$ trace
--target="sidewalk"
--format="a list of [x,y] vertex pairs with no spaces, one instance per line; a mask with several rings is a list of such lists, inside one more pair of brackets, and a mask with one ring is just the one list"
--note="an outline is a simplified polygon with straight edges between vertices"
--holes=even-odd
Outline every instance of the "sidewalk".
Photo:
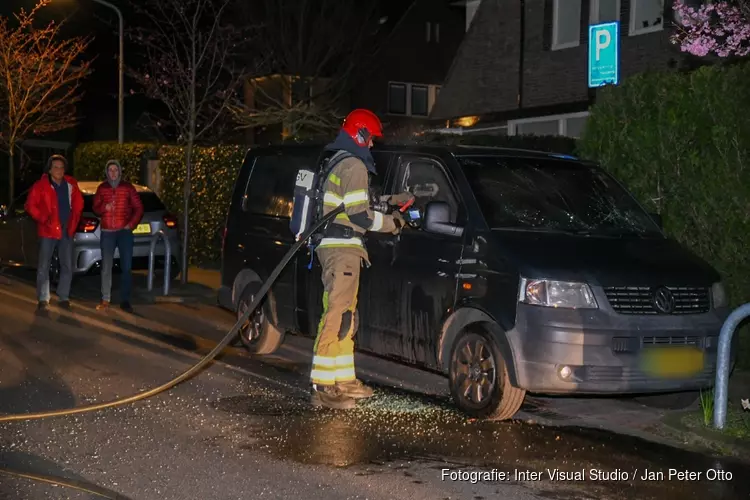
[[[175,303],[198,302],[213,305],[217,303],[217,296],[221,281],[220,272],[216,270],[191,267],[188,272],[188,283],[182,284],[179,276],[170,282],[168,295],[164,296],[164,275],[160,272],[154,273],[152,290],[148,291],[148,271],[133,271],[133,290],[134,302],[147,303]],[[113,291],[118,288],[113,281]],[[115,274],[113,280],[119,279]]]

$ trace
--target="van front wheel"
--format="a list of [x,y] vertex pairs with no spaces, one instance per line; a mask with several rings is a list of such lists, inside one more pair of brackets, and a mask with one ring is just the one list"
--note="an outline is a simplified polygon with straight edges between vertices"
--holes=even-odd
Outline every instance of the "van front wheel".
[[[263,355],[270,354],[276,351],[282,343],[284,338],[284,333],[271,324],[267,314],[266,300],[265,298],[258,307],[249,317],[241,327],[239,331],[239,337],[242,343],[251,353]],[[252,304],[255,298],[255,290],[260,286],[254,287],[252,283],[251,285],[247,286],[242,295],[237,308],[237,319],[240,319]]]
[[506,420],[512,418],[520,408],[525,398],[525,390],[513,387],[510,382],[507,366],[495,342],[483,331],[467,331],[461,333],[456,340],[451,351],[449,378],[450,391],[455,402],[462,411],[474,418],[485,418],[493,420]]

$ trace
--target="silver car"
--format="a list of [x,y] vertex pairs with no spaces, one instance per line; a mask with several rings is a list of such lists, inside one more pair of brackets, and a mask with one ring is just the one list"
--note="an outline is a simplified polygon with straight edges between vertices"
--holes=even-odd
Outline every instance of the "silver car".
[[[134,185],[144,206],[144,215],[134,232],[133,269],[148,269],[148,259],[152,236],[162,228],[170,241],[171,253],[171,267],[170,272],[172,279],[179,274],[180,250],[180,241],[177,218],[169,213],[157,194],[145,186]],[[38,259],[38,241],[36,224],[26,212],[24,207],[29,191],[27,190],[8,207],[0,212],[0,261],[5,265],[36,268]],[[93,198],[100,181],[80,181],[79,185],[84,201],[83,213],[74,238],[73,258],[74,262],[74,275],[82,275],[99,272],[101,265],[100,232],[100,220],[92,211]],[[165,243],[160,239],[155,248],[154,269],[164,269]],[[59,275],[59,267],[55,254],[50,271],[52,281],[56,282]],[[116,248],[114,259],[114,268],[119,269],[119,252]]]

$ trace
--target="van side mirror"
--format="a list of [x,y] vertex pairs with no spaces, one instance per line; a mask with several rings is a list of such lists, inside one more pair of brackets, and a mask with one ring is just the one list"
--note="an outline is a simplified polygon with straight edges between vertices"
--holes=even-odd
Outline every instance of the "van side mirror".
[[651,213],[649,214],[652,219],[657,225],[660,229],[663,229],[663,220],[661,215],[656,213]]
[[426,205],[425,212],[425,216],[424,227],[426,231],[451,236],[455,236],[459,237],[463,235],[463,228],[452,224],[450,216],[450,206],[444,202],[430,202]]

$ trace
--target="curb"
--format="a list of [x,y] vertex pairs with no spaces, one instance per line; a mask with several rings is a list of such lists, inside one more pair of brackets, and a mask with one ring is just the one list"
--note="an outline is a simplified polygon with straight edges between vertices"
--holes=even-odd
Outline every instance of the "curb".
[[138,295],[138,299],[143,303],[149,304],[190,303],[200,303],[214,305],[217,303],[215,297],[199,296],[190,296],[170,295],[166,296],[162,295]]
[[[674,436],[681,436],[678,440],[683,442],[681,447],[704,453],[715,455],[720,454],[724,456],[729,456],[746,464],[750,464],[748,452],[750,448],[750,443],[738,438],[721,434],[711,429],[693,428],[684,423],[683,420],[690,412],[681,412],[668,415],[659,422],[664,429],[674,435],[671,439],[678,439]],[[684,441],[686,437],[692,442]]]

